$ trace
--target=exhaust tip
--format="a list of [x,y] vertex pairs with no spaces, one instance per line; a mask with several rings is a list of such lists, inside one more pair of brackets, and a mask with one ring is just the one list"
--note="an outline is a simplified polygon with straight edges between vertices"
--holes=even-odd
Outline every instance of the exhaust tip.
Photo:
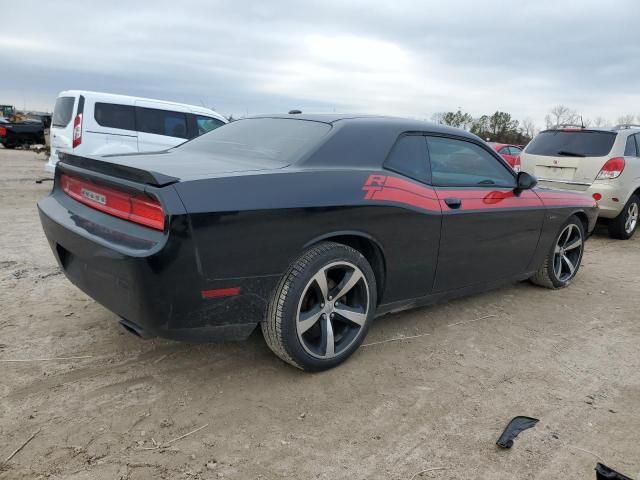
[[122,327],[128,332],[142,339],[148,339],[152,338],[156,336],[147,330],[136,324],[128,320],[122,318],[119,322]]

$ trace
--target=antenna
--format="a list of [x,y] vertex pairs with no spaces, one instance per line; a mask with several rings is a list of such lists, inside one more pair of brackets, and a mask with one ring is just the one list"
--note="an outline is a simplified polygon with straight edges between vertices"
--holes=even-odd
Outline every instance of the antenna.
[[581,116],[580,114],[581,124],[581,128],[584,129],[585,127],[583,120],[582,114]]

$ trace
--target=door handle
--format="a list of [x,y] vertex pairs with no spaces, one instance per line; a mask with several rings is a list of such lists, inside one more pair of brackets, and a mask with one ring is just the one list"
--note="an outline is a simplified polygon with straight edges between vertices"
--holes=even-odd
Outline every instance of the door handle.
[[457,198],[447,198],[443,201],[452,209],[456,209],[460,208],[462,204],[462,200],[461,200]]

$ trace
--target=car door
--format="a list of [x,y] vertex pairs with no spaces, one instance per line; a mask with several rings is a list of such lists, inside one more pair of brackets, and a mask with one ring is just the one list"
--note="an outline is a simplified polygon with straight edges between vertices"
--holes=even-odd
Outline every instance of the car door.
[[188,132],[187,109],[176,105],[167,105],[160,103],[144,101],[136,101],[136,127],[138,131],[138,149],[140,152],[151,151],[158,151],[177,146],[184,142],[188,139]]
[[442,292],[509,278],[525,273],[536,249],[544,217],[543,204],[533,191],[515,192],[516,175],[506,164],[487,148],[473,141],[448,137],[427,136],[427,140],[432,182],[441,205],[443,217],[438,261],[433,291]]
[[393,216],[384,224],[396,226],[390,234],[390,241],[394,248],[402,250],[402,261],[390,262],[387,268],[390,277],[403,278],[402,284],[394,283],[387,285],[384,296],[389,301],[426,296],[432,291],[437,263],[441,224],[441,212],[435,193],[430,185],[431,177],[428,161],[426,138],[422,133],[407,132],[399,136],[384,163],[384,169],[389,172],[389,176],[382,176],[383,181],[367,188],[372,199],[384,199],[400,203],[408,207],[389,214]]

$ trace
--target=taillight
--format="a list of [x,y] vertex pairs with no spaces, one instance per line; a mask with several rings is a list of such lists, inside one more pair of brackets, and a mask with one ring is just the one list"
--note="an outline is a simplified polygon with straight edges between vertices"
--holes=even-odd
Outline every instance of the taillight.
[[521,170],[521,162],[519,154],[518,156],[515,156],[514,159],[513,170],[516,172],[520,172]]
[[164,230],[164,210],[158,201],[145,195],[133,194],[96,184],[92,182],[62,174],[61,179],[61,185],[64,192],[79,202],[98,210],[117,217],[159,230]]
[[5,137],[7,131],[5,127],[0,127],[0,137]]
[[82,143],[82,120],[83,114],[79,112],[76,116],[74,120],[73,135],[73,148],[75,148]]
[[625,161],[623,157],[615,157],[608,160],[597,175],[596,179],[613,179],[619,177],[623,171],[625,167]]

